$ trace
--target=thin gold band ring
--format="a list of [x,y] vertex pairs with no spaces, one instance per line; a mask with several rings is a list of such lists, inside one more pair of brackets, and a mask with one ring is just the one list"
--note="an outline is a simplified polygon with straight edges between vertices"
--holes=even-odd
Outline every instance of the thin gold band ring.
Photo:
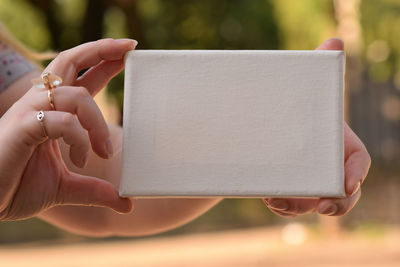
[[38,78],[32,79],[31,81],[34,86],[34,87],[47,89],[48,91],[48,96],[49,104],[52,110],[56,110],[54,102],[53,89],[55,88],[62,83],[62,79],[59,76],[45,72]]
[[47,93],[50,106],[52,110],[56,110],[54,103],[53,90],[51,87],[50,89],[48,89]]
[[43,110],[42,110],[38,112],[36,117],[37,117],[38,122],[39,122],[42,129],[43,137],[47,138],[48,137],[46,129],[43,120],[44,122],[45,114]]

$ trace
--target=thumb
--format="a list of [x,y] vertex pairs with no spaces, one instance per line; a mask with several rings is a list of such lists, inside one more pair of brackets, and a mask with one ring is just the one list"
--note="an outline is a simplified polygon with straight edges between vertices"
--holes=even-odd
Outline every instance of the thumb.
[[106,181],[100,179],[69,172],[61,179],[59,188],[56,199],[56,203],[59,205],[72,205],[87,206],[108,207],[120,213],[128,213],[132,211],[133,207],[132,201],[128,198],[123,198],[119,197],[118,192],[112,184]]
[[344,50],[344,44],[342,40],[338,38],[330,38],[320,45],[316,50]]

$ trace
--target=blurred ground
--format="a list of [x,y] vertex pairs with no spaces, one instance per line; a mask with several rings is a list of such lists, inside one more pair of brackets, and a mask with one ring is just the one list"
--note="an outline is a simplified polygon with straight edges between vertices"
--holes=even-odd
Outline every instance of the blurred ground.
[[257,266],[343,266],[400,266],[400,228],[388,228],[382,231],[355,231],[342,233],[340,237],[326,239],[315,231],[298,224],[291,224],[282,228],[263,228],[169,237],[157,237],[148,239],[67,245],[58,245],[46,246],[34,244],[0,247],[1,266],[28,266],[32,267],[85,266],[111,267],[116,266],[161,266],[165,267],[174,266],[244,266],[248,267]]

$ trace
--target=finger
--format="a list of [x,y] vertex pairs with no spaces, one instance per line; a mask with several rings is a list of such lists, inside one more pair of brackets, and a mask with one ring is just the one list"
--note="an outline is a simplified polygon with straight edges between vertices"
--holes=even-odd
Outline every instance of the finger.
[[314,199],[288,198],[268,198],[270,199],[265,199],[264,202],[271,210],[281,212],[288,214],[297,215],[305,214],[309,213],[314,212],[318,203],[319,199]]
[[57,204],[62,205],[76,205],[89,206],[108,207],[120,213],[127,213],[132,211],[133,207],[132,201],[128,198],[123,198],[119,197],[118,192],[112,184],[104,180],[74,173],[67,173],[61,180],[56,199]]
[[[368,172],[371,163],[371,159],[364,145],[361,141],[345,122],[344,129],[344,137],[345,159],[345,190],[347,195],[354,195],[359,189]],[[333,38],[326,41],[316,49],[319,50],[344,50],[344,45],[342,39]]]
[[[78,167],[84,167],[86,163],[89,147],[89,140],[87,135],[75,116],[70,113],[54,111],[45,111],[44,113],[43,126],[48,137],[48,138],[53,139],[63,138],[64,142],[70,145],[70,157],[72,162]],[[33,137],[34,142],[33,146],[44,141],[43,128],[36,118],[38,112],[28,112],[25,120],[22,124],[27,137]]]
[[[109,131],[104,118],[99,108],[87,90],[83,87],[62,86],[53,89],[53,97],[54,105],[57,111],[62,111],[76,114],[82,126],[88,131],[93,151],[100,156],[104,158],[109,158],[113,152],[112,144],[109,137]],[[32,108],[38,110],[44,107],[49,110],[51,109],[49,101],[47,97],[47,91],[40,91],[31,96],[29,99],[30,104]]]
[[344,44],[342,40],[338,38],[331,38],[327,40],[322,44],[320,46],[315,49],[317,50],[344,50]]
[[117,75],[124,68],[124,62],[121,58],[120,60],[110,61],[106,61],[104,60],[95,66],[91,68],[80,77],[77,80],[74,85],[77,86],[82,86],[88,89],[92,96],[96,95],[98,91],[99,91],[107,85],[111,79]]
[[135,40],[127,39],[119,39],[117,40],[109,39],[100,40],[83,44],[62,52],[49,64],[45,71],[62,77],[65,85],[73,85],[78,75],[78,72],[96,65],[103,60],[113,61],[121,59],[127,51],[134,49],[137,43]]
[[351,196],[341,199],[321,199],[318,205],[317,210],[319,214],[330,216],[340,216],[345,214],[351,210],[355,205],[358,201],[361,196],[361,189],[359,189],[356,193]]
[[287,213],[282,211],[278,211],[270,209],[273,213],[279,216],[287,218],[294,218],[298,216],[295,214]]
[[43,122],[48,136],[51,139],[59,139],[61,136],[66,144],[70,145],[70,153],[69,155],[72,162],[77,166],[82,168],[86,165],[88,156],[89,146],[89,142],[88,137],[86,133],[78,121],[76,117],[70,113],[65,112],[51,111],[45,111],[45,118]]
[[104,158],[109,158],[113,153],[112,143],[109,137],[109,131],[105,120],[99,108],[85,87],[59,87],[54,90],[54,99],[55,107],[59,110],[76,114],[82,126],[88,131],[93,151],[100,156]]
[[367,175],[371,164],[371,159],[369,154],[364,145],[361,141],[345,122],[344,128],[345,152],[345,189],[347,195],[352,195],[356,193],[360,187]]
[[284,217],[289,217],[287,218],[291,217],[290,218],[296,217],[296,215],[292,214],[285,213],[284,211],[280,211],[275,209],[273,209],[270,207],[269,206],[269,202],[268,204],[269,199],[268,198],[264,198],[263,201],[264,203],[270,210],[272,212],[279,216]]

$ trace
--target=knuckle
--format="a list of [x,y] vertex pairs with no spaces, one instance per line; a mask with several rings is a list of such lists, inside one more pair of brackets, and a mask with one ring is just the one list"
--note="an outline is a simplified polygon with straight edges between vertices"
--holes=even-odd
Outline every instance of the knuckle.
[[20,129],[25,133],[23,139],[24,143],[28,145],[28,146],[33,145],[43,140],[41,125],[37,122],[36,118],[32,112],[25,111],[20,113],[19,113],[16,118],[18,122],[19,127],[21,127]]
[[76,97],[81,98],[86,98],[90,96],[90,95],[87,89],[86,88],[81,86],[82,87],[77,87],[74,91]]
[[70,113],[66,113],[64,114],[63,114],[62,118],[63,124],[67,127],[73,127],[75,124],[75,116]]
[[61,61],[66,58],[67,58],[69,53],[67,52],[70,50],[65,50],[63,51],[62,51],[59,53],[55,59],[56,61],[60,61],[61,59]]
[[83,153],[88,153],[90,148],[89,138],[88,140],[87,135],[83,134],[82,135],[80,141],[79,148],[82,154]]
[[68,57],[67,50],[65,51],[59,52],[55,58],[54,58],[46,69],[45,71],[49,71],[49,69],[51,69],[55,66],[62,65],[66,62],[68,62]]

